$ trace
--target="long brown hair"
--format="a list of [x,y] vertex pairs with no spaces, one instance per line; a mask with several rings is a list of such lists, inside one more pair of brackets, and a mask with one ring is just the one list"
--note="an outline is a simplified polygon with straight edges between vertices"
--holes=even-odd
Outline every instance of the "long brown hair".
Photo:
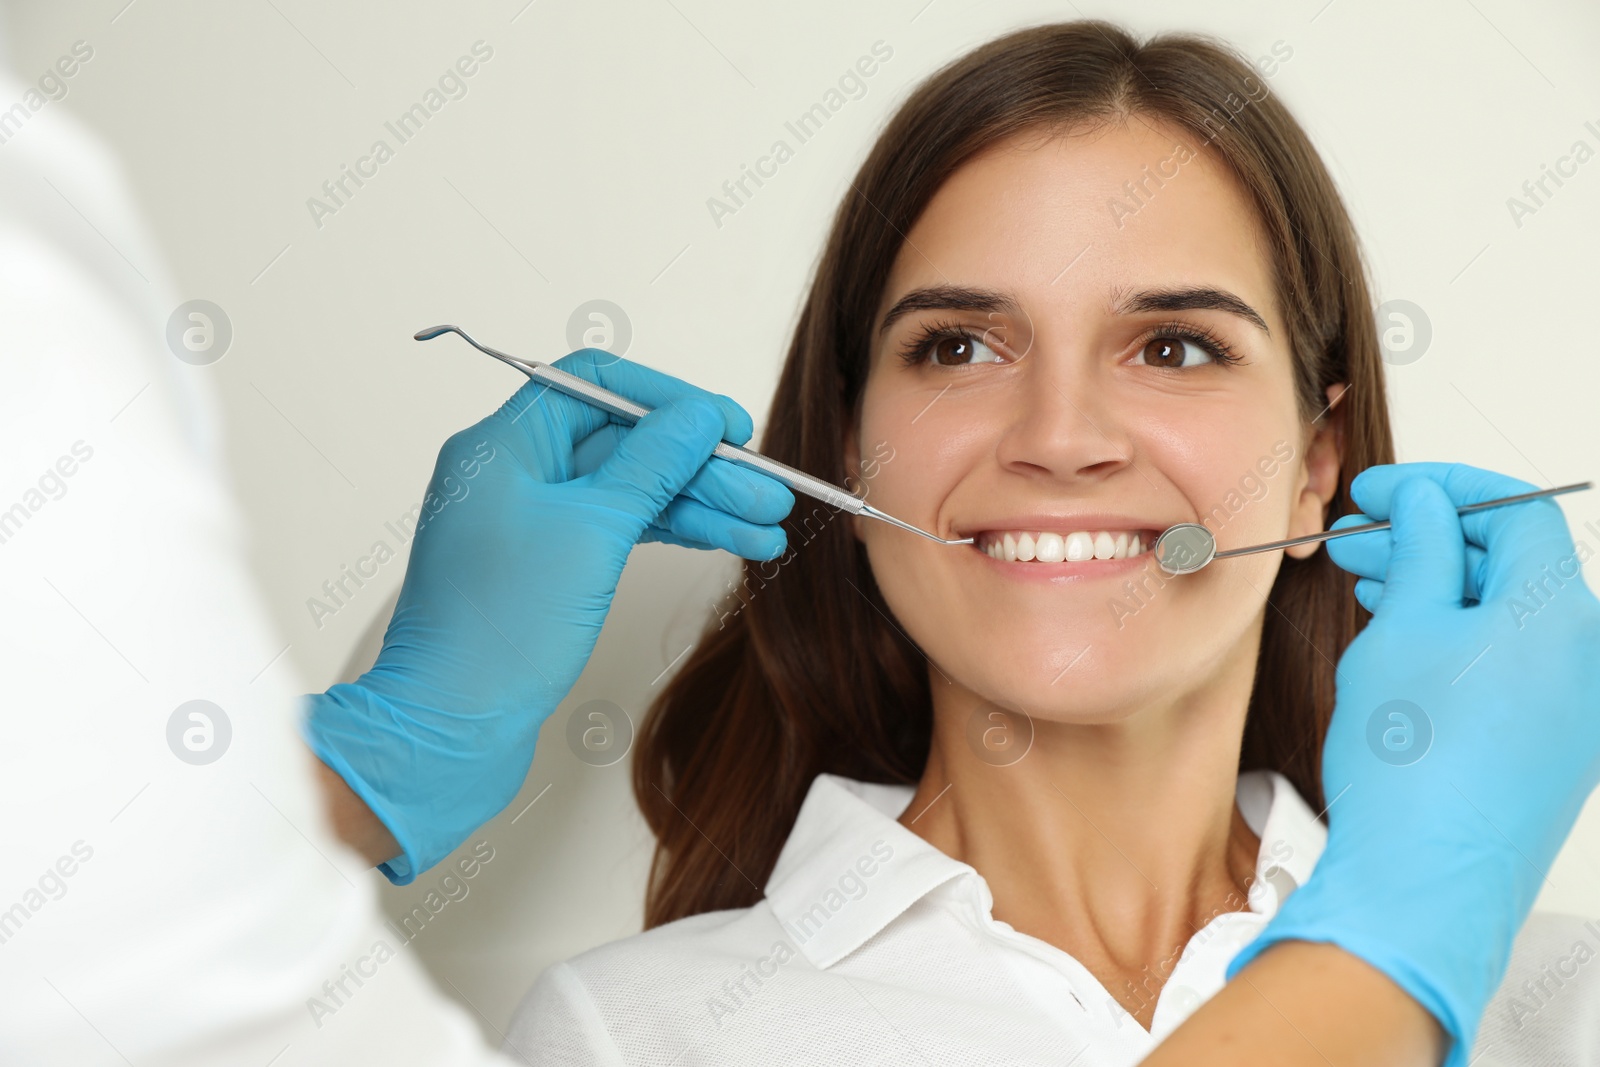
[[[1350,512],[1349,481],[1362,468],[1393,461],[1381,363],[1367,284],[1355,233],[1333,182],[1303,131],[1250,65],[1220,43],[1189,35],[1167,35],[1141,43],[1113,24],[1083,21],[1025,29],[992,41],[945,67],[920,86],[888,123],[839,208],[790,346],[760,446],[766,454],[842,484],[847,478],[843,448],[868,371],[870,331],[889,271],[903,240],[937,189],[974,153],[1012,134],[1147,116],[1194,133],[1233,170],[1258,212],[1274,258],[1277,301],[1289,326],[1300,415],[1309,424],[1325,411],[1327,386],[1344,382],[1341,477],[1327,515]],[[724,597],[680,672],[655,700],[642,726],[632,774],[636,798],[657,840],[644,919],[649,927],[694,914],[757,903],[812,779],[824,772],[884,783],[917,783],[930,750],[931,704],[925,657],[895,627],[850,522],[802,497],[785,523],[790,550],[776,561],[744,563],[742,582]],[[1239,769],[1271,768],[1284,774],[1315,809],[1323,808],[1319,754],[1335,700],[1334,664],[1368,617],[1353,598],[1353,579],[1319,552],[1303,562],[1286,557],[1271,591]]]

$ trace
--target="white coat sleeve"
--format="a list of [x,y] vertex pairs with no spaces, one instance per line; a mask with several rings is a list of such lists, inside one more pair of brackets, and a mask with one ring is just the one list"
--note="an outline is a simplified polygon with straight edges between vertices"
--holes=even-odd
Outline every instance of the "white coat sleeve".
[[[165,321],[176,304],[106,153],[58,107],[47,107],[0,146],[0,687],[0,813],[0,1064],[104,1064],[481,1064],[513,1062],[488,1049],[467,1012],[435,990],[405,943],[380,921],[369,871],[330,836],[296,725],[298,687],[246,572],[242,523],[223,480],[207,402],[207,369],[178,361],[164,342]],[[223,710],[202,720],[181,716],[176,736],[168,728],[179,706],[200,699]],[[0,101],[22,100],[28,87],[0,79]],[[185,762],[177,750],[221,753],[210,763]]]

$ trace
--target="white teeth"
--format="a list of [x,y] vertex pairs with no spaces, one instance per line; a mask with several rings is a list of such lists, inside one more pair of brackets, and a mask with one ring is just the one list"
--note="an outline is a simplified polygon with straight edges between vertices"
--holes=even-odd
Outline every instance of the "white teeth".
[[1124,531],[1074,531],[1065,535],[1052,531],[1005,531],[1000,537],[989,537],[983,551],[999,560],[1014,562],[1052,562],[1121,559],[1139,555],[1144,547],[1141,534]]

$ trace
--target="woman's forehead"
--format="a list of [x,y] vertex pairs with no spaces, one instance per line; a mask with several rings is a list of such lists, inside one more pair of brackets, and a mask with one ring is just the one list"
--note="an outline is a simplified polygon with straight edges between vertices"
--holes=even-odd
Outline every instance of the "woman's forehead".
[[1021,134],[995,144],[962,165],[937,192],[902,243],[879,309],[879,318],[910,290],[937,285],[980,286],[1007,292],[1023,304],[1090,305],[1113,311],[1119,294],[1139,289],[1208,286],[1235,293],[1265,316],[1274,334],[1279,334],[1270,248],[1252,203],[1232,172],[1192,132],[1136,117],[1125,122],[1059,135]]

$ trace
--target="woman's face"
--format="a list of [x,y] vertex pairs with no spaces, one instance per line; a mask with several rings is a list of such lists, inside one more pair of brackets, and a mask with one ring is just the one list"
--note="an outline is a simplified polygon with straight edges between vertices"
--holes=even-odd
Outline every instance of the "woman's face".
[[1157,567],[1149,550],[1153,535],[1176,522],[1204,523],[1223,550],[1318,531],[1338,473],[1331,434],[1310,435],[1297,410],[1287,330],[1274,297],[1270,256],[1253,209],[1226,168],[1209,158],[1194,136],[1135,117],[1127,124],[1064,136],[1027,135],[1002,142],[963,166],[937,193],[903,243],[880,304],[857,434],[845,446],[874,506],[947,537],[976,536],[978,546],[946,547],[872,520],[852,520],[896,621],[943,675],[986,702],[1048,720],[1108,721],[1155,702],[1178,700],[1228,669],[1252,662],[1279,553],[1218,561],[1195,575],[1172,578]]

